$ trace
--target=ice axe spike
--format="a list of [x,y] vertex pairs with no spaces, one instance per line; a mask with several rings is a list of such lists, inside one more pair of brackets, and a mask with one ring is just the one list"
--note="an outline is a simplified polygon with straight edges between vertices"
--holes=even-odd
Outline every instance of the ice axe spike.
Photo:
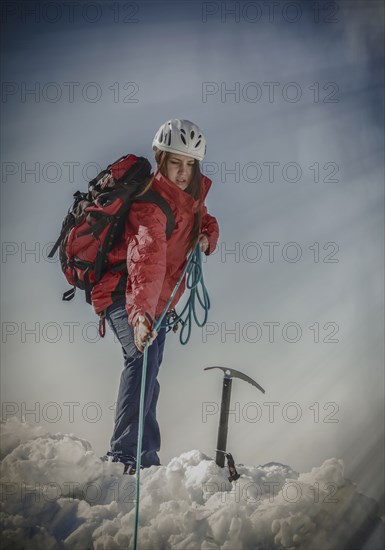
[[248,376],[241,372],[234,369],[226,368],[219,366],[215,366],[211,367],[207,367],[203,370],[209,370],[217,368],[224,372],[220,418],[217,443],[216,456],[216,464],[220,467],[224,468],[225,462],[228,427],[229,408],[230,404],[232,383],[232,378],[238,378],[249,383],[258,389],[263,393],[265,393],[265,391],[258,383]]

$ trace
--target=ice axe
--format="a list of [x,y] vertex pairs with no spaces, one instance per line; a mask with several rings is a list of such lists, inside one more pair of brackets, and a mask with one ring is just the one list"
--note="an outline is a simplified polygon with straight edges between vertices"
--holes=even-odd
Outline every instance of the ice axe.
[[228,460],[228,463],[230,474],[229,480],[232,481],[239,478],[235,468],[233,458],[231,454],[226,452],[228,425],[229,409],[230,405],[232,382],[232,378],[238,378],[249,383],[265,394],[265,391],[258,383],[248,376],[237,370],[218,366],[211,367],[207,367],[203,370],[209,370],[218,368],[224,372],[221,407],[216,454],[216,463],[218,466],[223,468],[225,464],[225,456]]

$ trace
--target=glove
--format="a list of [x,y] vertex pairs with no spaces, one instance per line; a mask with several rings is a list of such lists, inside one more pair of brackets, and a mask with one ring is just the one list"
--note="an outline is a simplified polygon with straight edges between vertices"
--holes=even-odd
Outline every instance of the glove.
[[143,353],[148,335],[150,334],[149,346],[153,343],[157,336],[157,331],[152,329],[147,318],[143,316],[139,316],[136,322],[134,329],[134,342],[139,351]]
[[199,237],[200,250],[205,253],[209,246],[209,242],[206,234],[205,233],[201,233]]

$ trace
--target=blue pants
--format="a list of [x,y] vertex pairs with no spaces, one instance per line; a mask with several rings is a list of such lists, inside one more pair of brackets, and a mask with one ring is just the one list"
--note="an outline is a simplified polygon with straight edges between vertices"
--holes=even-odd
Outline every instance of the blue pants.
[[[139,409],[143,355],[136,347],[134,343],[134,329],[128,322],[127,313],[125,309],[125,299],[113,303],[107,308],[106,315],[107,322],[122,346],[124,361],[124,368],[121,375],[117,401],[114,431],[110,442],[111,446],[111,453],[115,456],[123,458],[137,456],[137,446],[139,415]],[[142,444],[142,454],[141,461],[143,467],[148,467],[161,464],[157,453],[160,449],[161,440],[159,427],[156,416],[156,408],[160,390],[160,386],[157,377],[162,360],[166,334],[166,327],[161,327],[158,332],[157,339],[148,347],[147,358],[147,369],[144,408],[144,424]]]

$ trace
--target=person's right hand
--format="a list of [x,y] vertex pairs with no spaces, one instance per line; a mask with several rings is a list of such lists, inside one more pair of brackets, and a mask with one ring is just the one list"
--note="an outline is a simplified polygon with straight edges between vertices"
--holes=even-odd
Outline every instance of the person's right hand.
[[157,330],[152,330],[147,320],[144,316],[139,316],[135,325],[134,330],[134,340],[135,344],[139,351],[143,353],[148,335],[151,334],[150,340],[148,345],[151,345],[157,336]]

